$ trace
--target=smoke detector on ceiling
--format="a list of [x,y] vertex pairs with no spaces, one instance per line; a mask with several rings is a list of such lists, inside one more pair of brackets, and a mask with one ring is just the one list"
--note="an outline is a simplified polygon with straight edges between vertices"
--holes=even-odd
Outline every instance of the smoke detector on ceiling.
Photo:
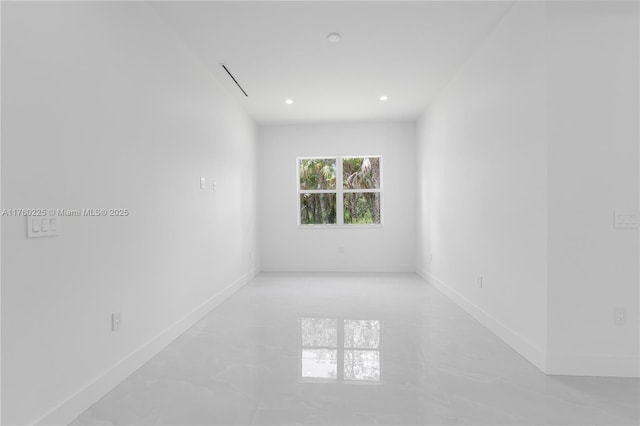
[[336,43],[340,41],[341,39],[341,35],[338,33],[330,33],[329,35],[328,33],[327,39],[329,42]]

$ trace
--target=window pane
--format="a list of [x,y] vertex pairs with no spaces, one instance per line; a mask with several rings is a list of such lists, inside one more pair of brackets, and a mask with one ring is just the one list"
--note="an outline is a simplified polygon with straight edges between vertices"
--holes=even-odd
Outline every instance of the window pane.
[[306,193],[304,194],[300,194],[300,218],[301,224],[336,224],[336,194],[327,193],[313,194]]
[[379,347],[380,337],[380,324],[378,320],[344,320],[344,344],[345,348],[359,348],[376,349]]
[[344,355],[344,380],[380,381],[380,357],[378,351],[345,350]]
[[301,326],[302,346],[322,346],[337,347],[337,320],[328,318],[301,318]]
[[315,349],[303,349],[301,356],[301,377],[306,378],[337,379],[337,350]]
[[302,159],[299,163],[299,168],[300,190],[328,190],[336,188],[336,158],[329,158],[327,159]]
[[343,158],[343,189],[380,189],[380,157],[358,157],[356,158]]
[[375,193],[347,193],[343,195],[344,205],[344,224],[380,224],[380,193]]

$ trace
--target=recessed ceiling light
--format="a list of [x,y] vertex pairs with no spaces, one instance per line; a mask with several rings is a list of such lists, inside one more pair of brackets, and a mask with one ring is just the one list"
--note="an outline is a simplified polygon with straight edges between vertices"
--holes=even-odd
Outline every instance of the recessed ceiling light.
[[336,43],[340,41],[341,39],[341,35],[338,33],[330,33],[329,35],[328,33],[327,39],[329,42]]
[[293,100],[291,99],[286,99],[285,102],[286,104],[291,105],[293,102]]
[[383,95],[379,97],[380,101],[384,101],[388,100],[388,96],[384,95]]

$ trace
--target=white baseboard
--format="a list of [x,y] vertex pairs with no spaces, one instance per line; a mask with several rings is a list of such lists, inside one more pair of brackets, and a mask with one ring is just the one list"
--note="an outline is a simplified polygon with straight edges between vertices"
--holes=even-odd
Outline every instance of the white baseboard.
[[307,265],[303,264],[289,264],[283,265],[271,264],[261,265],[261,271],[266,272],[356,272],[360,273],[373,272],[392,273],[415,272],[415,265],[402,264],[398,265],[365,265],[343,264],[332,264],[326,265],[311,264]]
[[603,354],[564,353],[548,353],[535,346],[531,342],[502,323],[470,301],[454,289],[423,269],[418,266],[416,273],[447,296],[535,366],[544,373],[550,375],[617,377],[636,378],[640,377],[640,358],[632,356],[618,356]]
[[546,353],[520,334],[516,332],[501,322],[469,300],[457,291],[420,267],[416,267],[417,274],[443,293],[497,336],[535,366],[543,372],[546,372]]
[[547,356],[547,374],[554,375],[588,376],[611,377],[637,378],[640,377],[640,358],[631,356],[616,356],[605,354],[556,353],[549,353]]
[[97,377],[90,383],[75,394],[71,396],[33,423],[39,425],[67,425],[80,415],[111,390],[143,365],[180,335],[256,276],[257,270],[252,270],[218,292],[205,302],[166,329],[154,338],[141,346],[110,369]]

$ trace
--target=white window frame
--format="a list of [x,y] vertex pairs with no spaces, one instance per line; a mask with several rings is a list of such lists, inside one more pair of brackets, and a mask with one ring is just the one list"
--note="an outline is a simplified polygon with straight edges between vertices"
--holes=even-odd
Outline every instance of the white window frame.
[[[335,228],[379,228],[383,227],[384,221],[384,204],[383,187],[384,183],[383,160],[383,155],[344,155],[342,156],[309,156],[296,158],[296,175],[297,217],[297,224],[299,228],[304,229]],[[345,190],[343,180],[343,165],[342,160],[346,158],[379,158],[380,176],[380,187],[375,189],[351,189]],[[364,224],[352,224],[344,223],[344,200],[343,195],[346,193],[371,193],[375,192],[380,194],[380,223]],[[328,190],[300,190],[300,170],[299,166],[301,160],[309,160],[312,159],[336,159],[336,188]],[[300,195],[305,193],[314,194],[336,194],[336,224],[302,224],[300,212]]]

